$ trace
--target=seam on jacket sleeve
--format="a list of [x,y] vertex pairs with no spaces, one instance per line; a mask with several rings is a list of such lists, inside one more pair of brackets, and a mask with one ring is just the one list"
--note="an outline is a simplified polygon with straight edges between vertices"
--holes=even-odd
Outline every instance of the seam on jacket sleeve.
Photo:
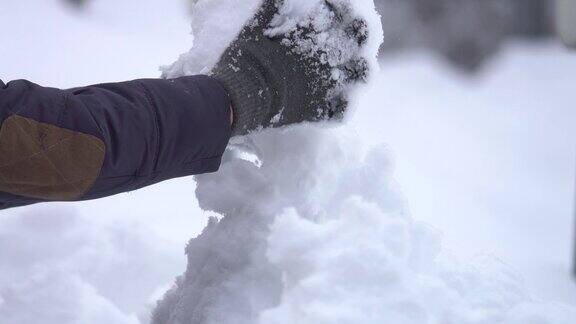
[[58,127],[62,127],[63,122],[65,114],[66,114],[69,107],[69,102],[70,94],[65,92],[64,93],[63,98],[63,102],[57,119],[56,126]]
[[151,94],[149,90],[143,82],[139,81],[138,83],[144,91],[145,96],[151,107],[155,130],[155,139],[156,141],[155,146],[155,150],[153,162],[153,169],[155,172],[158,168],[159,157],[160,155],[161,135],[162,135],[160,130],[159,123],[158,108],[156,103],[153,99]]

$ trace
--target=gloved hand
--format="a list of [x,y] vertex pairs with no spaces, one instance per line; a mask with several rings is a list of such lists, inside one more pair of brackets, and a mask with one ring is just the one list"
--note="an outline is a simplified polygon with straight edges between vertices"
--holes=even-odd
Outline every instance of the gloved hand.
[[[365,43],[367,38],[366,22],[350,15],[345,6],[337,6],[328,1],[320,1],[321,10],[328,12],[331,20],[321,28],[311,23],[286,32],[275,33],[269,28],[283,1],[265,0],[262,6],[252,20],[248,22],[237,38],[224,53],[212,71],[212,75],[223,84],[231,96],[234,114],[233,135],[243,135],[262,128],[275,127],[307,121],[315,121],[342,118],[347,106],[344,90],[348,84],[365,80],[369,68],[365,60],[358,54]],[[329,40],[323,45],[318,43],[318,38],[329,34]],[[310,44],[318,45],[317,48],[308,48]],[[330,60],[332,55],[338,58]]]

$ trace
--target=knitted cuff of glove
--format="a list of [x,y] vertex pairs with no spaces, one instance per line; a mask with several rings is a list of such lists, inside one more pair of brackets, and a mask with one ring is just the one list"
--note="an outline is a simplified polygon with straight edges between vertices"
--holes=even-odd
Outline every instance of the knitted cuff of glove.
[[266,126],[270,118],[272,99],[270,85],[267,84],[264,68],[251,55],[240,50],[233,50],[224,54],[221,60],[212,72],[212,76],[221,82],[230,95],[234,112],[234,119],[232,127],[232,136],[244,135],[252,131]]

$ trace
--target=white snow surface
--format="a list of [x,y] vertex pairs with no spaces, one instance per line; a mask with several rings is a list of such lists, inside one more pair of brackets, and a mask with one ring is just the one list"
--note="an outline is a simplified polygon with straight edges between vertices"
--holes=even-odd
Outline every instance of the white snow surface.
[[[486,257],[473,262],[463,263],[443,255],[439,232],[412,220],[393,176],[394,168],[387,147],[379,146],[365,150],[360,138],[343,128],[327,128],[320,124],[305,124],[277,130],[268,130],[237,140],[232,149],[247,149],[258,158],[249,160],[231,152],[218,174],[198,176],[196,194],[201,208],[219,213],[222,219],[213,218],[202,234],[189,242],[187,249],[188,269],[159,303],[152,323],[247,323],[459,323],[463,324],[498,323],[570,323],[576,316],[576,310],[568,306],[539,300],[528,292],[519,275],[494,258]],[[272,35],[283,34],[300,25],[324,25],[329,18],[318,1],[286,0],[273,24]],[[372,1],[338,1],[333,3],[360,10],[369,21],[371,36],[379,35]],[[167,73],[167,77],[203,72],[208,66],[196,66],[201,70],[182,70],[188,57],[197,59],[207,49],[193,49],[176,63],[179,68]],[[195,17],[215,17],[210,7],[196,7]],[[328,49],[339,43],[328,34],[325,42],[313,42]],[[369,48],[374,62],[379,41],[374,41]],[[342,41],[342,56],[346,55],[346,43]]]
[[197,194],[201,207],[225,215],[219,224],[214,220],[201,236],[191,241],[187,250],[189,262],[187,272],[159,305],[155,323],[463,323],[570,323],[576,314],[575,309],[559,304],[542,302],[531,296],[516,273],[494,258],[480,258],[474,263],[461,263],[450,258],[440,257],[441,243],[438,231],[411,219],[393,177],[394,164],[386,146],[377,146],[367,151],[362,149],[362,141],[345,129],[326,129],[312,125],[303,125],[278,131],[269,130],[250,137],[251,144],[258,149],[262,167],[241,159],[229,160],[217,174],[199,176]]

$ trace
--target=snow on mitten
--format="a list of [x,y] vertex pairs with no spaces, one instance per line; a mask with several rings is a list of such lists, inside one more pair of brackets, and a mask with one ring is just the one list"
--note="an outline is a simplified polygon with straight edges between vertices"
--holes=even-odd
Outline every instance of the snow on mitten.
[[283,15],[281,9],[285,1],[265,0],[262,6],[224,53],[212,71],[212,75],[223,84],[231,96],[234,114],[233,135],[243,135],[258,129],[288,125],[305,121],[338,120],[342,118],[347,106],[347,101],[344,94],[347,86],[353,83],[365,80],[368,72],[368,64],[359,54],[368,37],[367,23],[351,14],[346,1],[336,0],[318,0],[313,14],[297,24],[291,25]]

